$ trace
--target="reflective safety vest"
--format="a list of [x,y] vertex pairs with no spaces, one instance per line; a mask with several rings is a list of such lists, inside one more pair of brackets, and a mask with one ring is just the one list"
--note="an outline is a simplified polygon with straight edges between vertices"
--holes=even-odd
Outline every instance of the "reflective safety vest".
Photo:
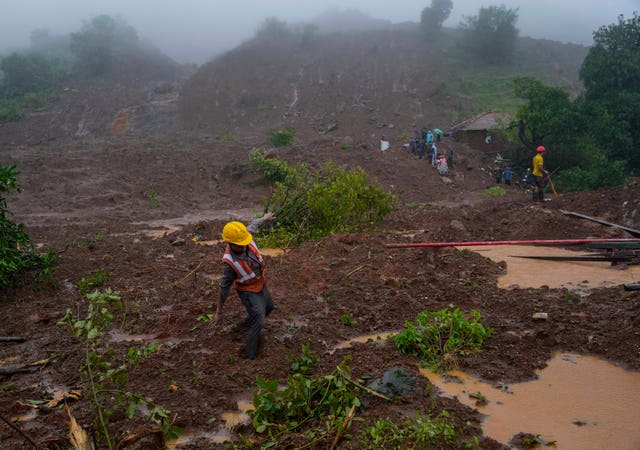
[[261,275],[256,275],[251,268],[245,261],[235,258],[228,245],[227,246],[221,262],[228,264],[233,268],[237,275],[237,277],[234,281],[234,288],[238,291],[261,292],[264,286],[264,261],[254,241],[253,241],[246,247],[256,258],[259,262],[261,267]]

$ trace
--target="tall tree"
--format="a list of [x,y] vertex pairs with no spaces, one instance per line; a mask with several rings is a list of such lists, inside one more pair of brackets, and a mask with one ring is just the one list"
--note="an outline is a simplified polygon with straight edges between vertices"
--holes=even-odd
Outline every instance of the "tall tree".
[[452,0],[432,0],[431,4],[432,5],[424,8],[421,14],[421,26],[425,34],[430,37],[435,36],[442,27],[443,22],[449,17],[453,6]]
[[488,63],[500,63],[508,61],[512,58],[519,31],[515,26],[518,19],[518,8],[513,9],[502,6],[481,7],[477,16],[466,16],[460,26],[463,31],[463,45],[469,49],[474,55]]
[[625,20],[623,15],[619,15],[617,23],[601,27],[594,33],[594,43],[584,61],[580,71],[580,77],[585,87],[585,113],[589,115],[596,133],[609,158],[626,160],[636,172],[640,171],[640,17],[636,11],[631,19]]

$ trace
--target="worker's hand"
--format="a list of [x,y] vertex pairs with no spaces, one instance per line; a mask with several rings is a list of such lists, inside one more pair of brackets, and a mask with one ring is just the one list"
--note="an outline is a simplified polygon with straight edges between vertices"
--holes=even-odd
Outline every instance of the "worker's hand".
[[275,219],[275,214],[273,212],[269,212],[264,215],[263,218],[266,221],[271,221]]

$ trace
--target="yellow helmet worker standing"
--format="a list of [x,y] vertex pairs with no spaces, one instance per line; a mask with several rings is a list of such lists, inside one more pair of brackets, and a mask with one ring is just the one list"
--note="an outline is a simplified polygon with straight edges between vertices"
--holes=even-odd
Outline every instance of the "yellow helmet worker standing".
[[536,150],[537,153],[533,159],[532,163],[533,167],[532,173],[534,181],[535,189],[533,195],[533,201],[536,202],[537,201],[544,202],[544,177],[548,175],[548,172],[545,170],[544,165],[543,155],[546,151],[545,146],[539,145]]
[[249,332],[245,349],[243,355],[246,359],[255,359],[258,350],[260,333],[264,325],[266,317],[270,314],[274,307],[270,293],[266,285],[264,271],[264,261],[253,238],[252,233],[265,223],[276,218],[273,214],[269,213],[258,219],[253,220],[248,227],[240,222],[235,221],[229,222],[223,227],[222,238],[227,244],[222,260],[223,275],[219,283],[219,296],[214,324],[219,327],[222,319],[224,305],[232,285],[235,289],[247,312],[247,316],[232,327],[236,330],[248,328]]

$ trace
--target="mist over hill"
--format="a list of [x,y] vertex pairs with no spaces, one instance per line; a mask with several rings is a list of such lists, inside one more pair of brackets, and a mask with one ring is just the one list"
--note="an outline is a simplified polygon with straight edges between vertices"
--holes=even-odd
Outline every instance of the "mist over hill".
[[445,30],[441,39],[431,43],[425,40],[417,25],[409,23],[357,32],[318,33],[290,32],[278,35],[260,35],[204,66],[185,83],[180,100],[180,113],[183,126],[188,129],[204,129],[218,133],[230,132],[239,133],[285,123],[308,125],[321,132],[340,127],[342,132],[368,135],[388,127],[406,130],[427,125],[444,128],[454,122],[486,109],[514,109],[518,102],[512,94],[512,78],[518,75],[531,75],[575,93],[582,89],[577,74],[588,49],[584,46],[527,38],[518,38],[514,61],[509,65],[493,66],[470,60],[457,43],[455,30]]

